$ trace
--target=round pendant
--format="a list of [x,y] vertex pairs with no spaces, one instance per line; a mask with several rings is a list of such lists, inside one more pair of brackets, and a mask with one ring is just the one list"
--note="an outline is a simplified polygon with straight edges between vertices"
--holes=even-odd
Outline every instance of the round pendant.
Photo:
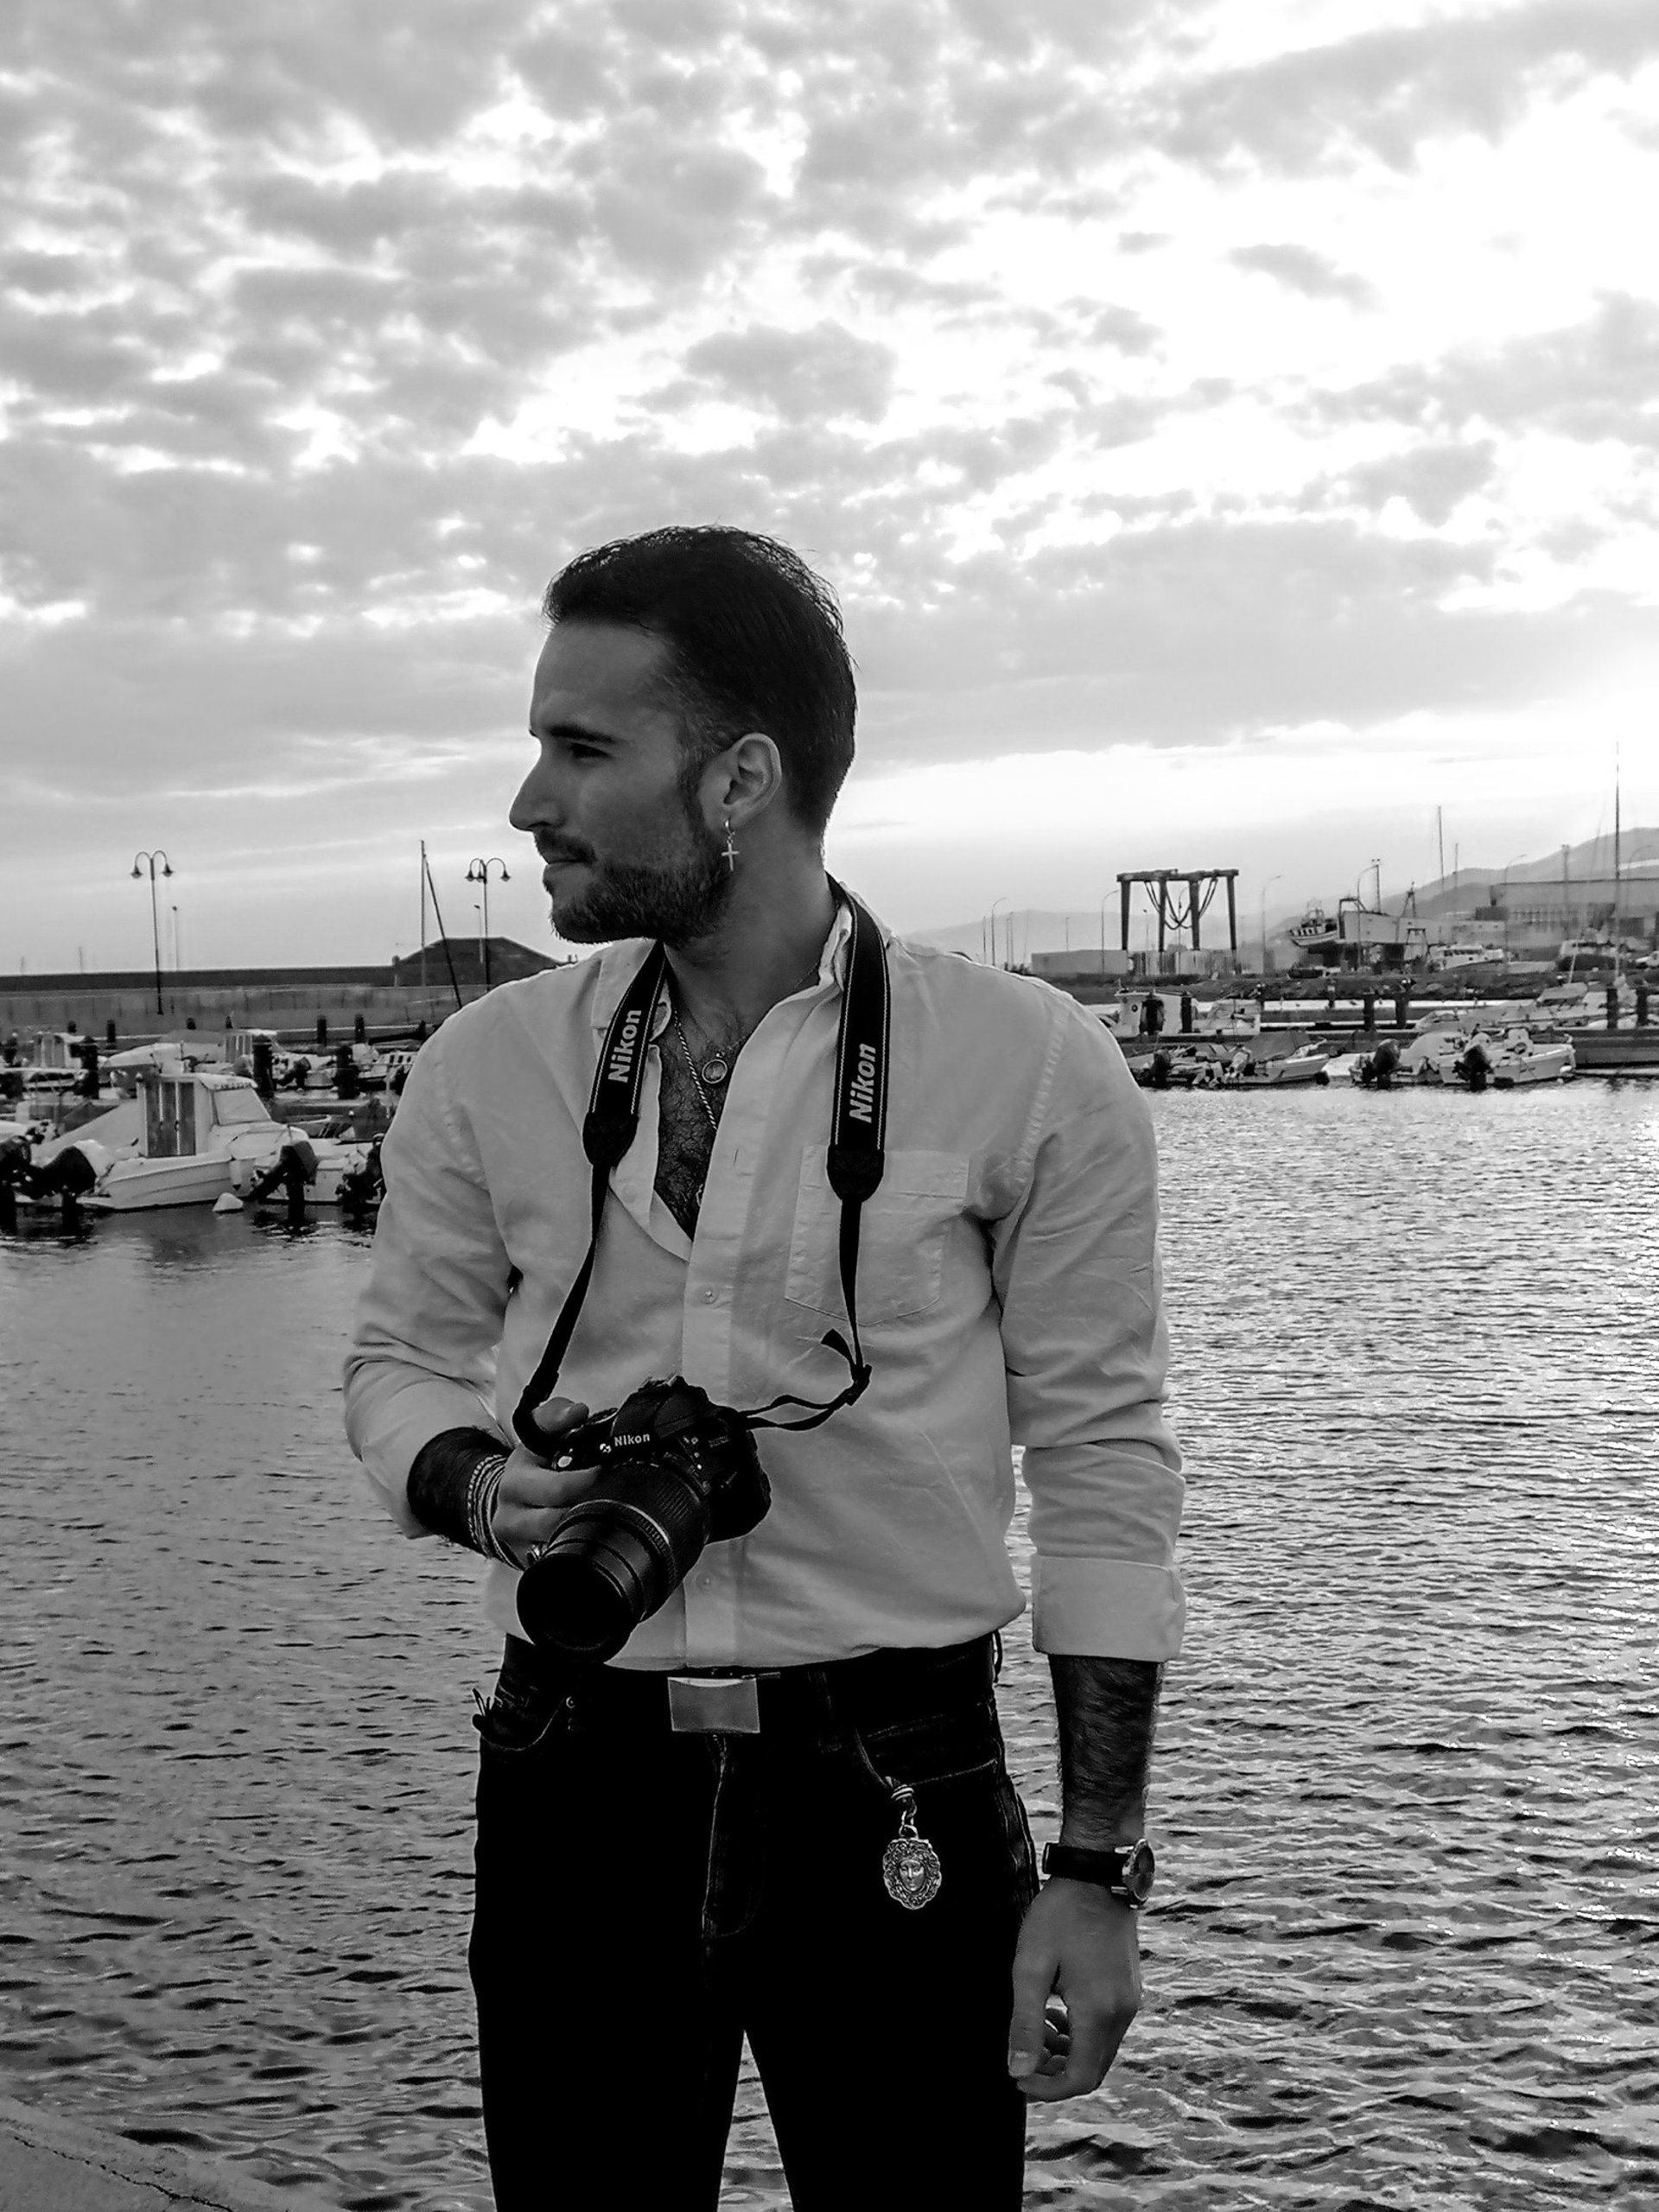
[[724,1057],[716,1054],[703,1063],[701,1071],[702,1080],[711,1087],[723,1084],[729,1074],[729,1064]]

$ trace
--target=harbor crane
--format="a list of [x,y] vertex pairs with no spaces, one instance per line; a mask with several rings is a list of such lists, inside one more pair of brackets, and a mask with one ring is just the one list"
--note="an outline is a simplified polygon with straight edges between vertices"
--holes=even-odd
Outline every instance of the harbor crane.
[[1133,886],[1145,885],[1158,919],[1157,950],[1164,952],[1167,933],[1190,930],[1192,950],[1201,950],[1201,921],[1224,881],[1226,887],[1229,950],[1237,952],[1236,896],[1236,868],[1160,868],[1119,873],[1122,921],[1122,949],[1129,950],[1130,912]]

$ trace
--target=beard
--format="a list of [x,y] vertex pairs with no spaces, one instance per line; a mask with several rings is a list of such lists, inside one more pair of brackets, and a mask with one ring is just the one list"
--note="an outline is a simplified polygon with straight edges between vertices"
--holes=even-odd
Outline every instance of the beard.
[[733,878],[722,861],[722,841],[697,818],[688,804],[683,816],[683,842],[680,850],[658,861],[607,861],[588,852],[580,855],[590,871],[586,885],[566,894],[552,893],[550,914],[555,929],[568,943],[594,944],[633,938],[658,938],[672,947],[708,936],[723,916],[730,898]]

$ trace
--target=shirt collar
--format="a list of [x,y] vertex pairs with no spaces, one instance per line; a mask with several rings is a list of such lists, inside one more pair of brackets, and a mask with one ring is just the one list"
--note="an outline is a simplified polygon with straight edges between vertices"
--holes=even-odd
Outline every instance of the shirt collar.
[[[596,1031],[607,1029],[629,984],[638,974],[651,949],[652,940],[632,939],[614,943],[598,956],[598,976],[594,988],[592,1020]],[[837,899],[835,915],[821,953],[817,973],[818,985],[844,985],[850,955],[852,913],[844,899]],[[892,941],[893,931],[874,917],[884,945]],[[659,1013],[659,1026],[666,1015]]]

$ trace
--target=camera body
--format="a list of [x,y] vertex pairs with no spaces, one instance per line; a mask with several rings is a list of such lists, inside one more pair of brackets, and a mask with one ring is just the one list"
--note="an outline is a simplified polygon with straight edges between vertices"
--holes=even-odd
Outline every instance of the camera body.
[[558,1440],[558,1465],[600,1465],[596,1485],[566,1510],[551,1540],[536,1549],[519,1581],[517,1603],[520,1622],[531,1643],[574,1658],[601,1662],[615,1655],[642,1621],[658,1610],[693,1567],[707,1543],[745,1535],[760,1522],[771,1505],[770,1488],[745,1417],[715,1404],[703,1390],[679,1377],[642,1384],[615,1410],[594,1416]]

